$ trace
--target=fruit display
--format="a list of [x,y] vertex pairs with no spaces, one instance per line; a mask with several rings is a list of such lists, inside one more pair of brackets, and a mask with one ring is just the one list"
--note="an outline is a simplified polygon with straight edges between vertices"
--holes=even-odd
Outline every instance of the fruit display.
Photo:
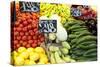
[[80,5],[72,5],[55,3],[51,3],[33,2],[28,2],[21,1],[17,2],[11,3],[11,64],[15,66],[25,66],[41,64],[57,64],[70,63],[79,62],[96,61],[97,59],[97,47],[98,49],[97,42],[97,11],[92,8],[92,6]]
[[38,47],[34,48],[30,47],[31,48],[20,47],[20,49],[19,47],[17,51],[13,51],[11,55],[12,59],[12,64],[15,65],[27,65],[40,64],[48,64],[49,63],[48,60],[47,56],[44,49],[42,47]]

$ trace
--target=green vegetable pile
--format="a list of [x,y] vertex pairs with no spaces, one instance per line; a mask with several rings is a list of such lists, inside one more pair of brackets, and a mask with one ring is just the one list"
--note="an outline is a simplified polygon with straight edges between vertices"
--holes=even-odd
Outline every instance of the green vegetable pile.
[[49,53],[50,63],[54,64],[57,63],[57,64],[60,63],[64,63],[68,62],[66,63],[72,62],[76,62],[74,59],[73,60],[69,54],[70,45],[66,42],[65,41],[60,44],[62,46],[58,47],[60,46],[55,46],[55,44],[50,45],[49,48]]
[[65,23],[64,27],[65,27],[68,32],[68,42],[69,42],[71,46],[70,53],[72,58],[77,60],[78,61],[96,61],[97,59],[97,37],[92,35],[88,30],[86,27],[84,22],[82,21],[76,20],[72,20],[69,22]]

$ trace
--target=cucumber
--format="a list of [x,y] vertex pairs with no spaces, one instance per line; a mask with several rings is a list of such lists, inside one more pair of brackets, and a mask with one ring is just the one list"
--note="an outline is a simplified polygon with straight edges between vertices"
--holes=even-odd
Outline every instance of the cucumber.
[[77,44],[87,41],[96,41],[97,40],[96,36],[92,36],[89,35],[85,36],[81,38],[79,38],[79,41],[78,39]]
[[68,38],[73,39],[77,37],[77,35],[71,34],[69,34]]
[[86,30],[80,30],[78,31],[74,31],[73,34],[77,34],[78,35],[84,32],[89,32]]
[[82,31],[81,34],[78,35],[78,38],[80,38],[87,35],[91,35],[91,33],[90,32],[86,32]]
[[83,57],[78,57],[77,60],[77,62],[81,62],[88,61],[86,62],[91,61],[96,61],[97,59],[97,57],[89,57],[91,58]]
[[73,32],[73,30],[82,28],[82,26],[74,25],[73,26],[68,28],[68,30],[72,30]]
[[85,50],[81,49],[77,50],[72,52],[72,53],[78,56],[83,56],[83,55],[85,52]]
[[92,57],[90,56],[95,57],[97,56],[97,52],[93,52],[93,53],[86,55],[85,54],[82,56],[87,57]]
[[[83,56],[89,56],[90,55],[91,57],[92,53],[96,53],[97,53],[97,49],[95,48],[93,49],[91,49],[85,52]],[[93,55],[94,55],[95,54],[93,54]]]
[[84,23],[72,21],[73,22],[68,22],[63,26],[66,28],[70,27],[76,24],[79,25],[86,25]]
[[87,46],[87,44],[96,44],[96,41],[86,41],[78,44],[81,45]]
[[85,28],[78,28],[71,31],[74,32],[80,32],[86,30],[84,31],[89,31]]
[[72,40],[71,39],[71,44],[76,44],[77,40],[76,38]]
[[79,48],[86,49],[96,48],[97,47],[96,44],[87,44],[87,46],[83,45],[78,45]]

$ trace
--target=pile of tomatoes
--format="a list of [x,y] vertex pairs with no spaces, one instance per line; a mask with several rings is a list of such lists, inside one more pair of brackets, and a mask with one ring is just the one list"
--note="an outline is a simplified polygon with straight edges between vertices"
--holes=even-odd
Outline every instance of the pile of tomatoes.
[[38,26],[39,20],[39,13],[29,12],[21,12],[17,9],[19,9],[19,7],[20,6],[16,5],[16,21],[14,22],[12,22],[12,27],[13,25],[12,32],[12,41],[11,39],[12,44],[12,48],[15,49],[19,48],[20,47],[24,47],[28,48],[31,47],[35,47],[41,45],[41,43],[43,43],[45,39],[44,35],[42,34],[44,33],[39,32]]

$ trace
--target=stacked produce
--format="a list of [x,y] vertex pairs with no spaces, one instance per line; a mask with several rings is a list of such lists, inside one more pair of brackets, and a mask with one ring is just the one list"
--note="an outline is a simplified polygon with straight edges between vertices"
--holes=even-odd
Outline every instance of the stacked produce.
[[[54,14],[56,14],[60,16],[61,18],[61,22],[64,23],[69,20],[73,18],[70,18],[71,14],[70,16],[70,5],[64,4],[55,4],[51,3],[53,4],[47,3],[41,3],[40,6],[40,14],[41,16],[45,16],[49,17]],[[68,20],[68,18],[69,18],[69,19]]]
[[65,41],[61,43],[60,46],[55,46],[55,44],[53,44],[50,46],[49,47],[49,55],[51,64],[53,64],[58,63],[56,64],[61,63],[66,63],[67,61],[67,63],[71,62],[75,62],[75,60],[70,57],[69,54],[70,45],[66,42]]
[[16,15],[16,21],[11,24],[13,25],[12,32],[12,36],[13,34],[12,39],[12,48],[16,49],[20,47],[20,46],[25,47],[29,48],[27,47],[33,47],[33,48],[37,46],[41,45],[42,42],[44,42],[44,34],[40,33],[38,30],[39,15],[39,13],[28,12],[24,13],[26,12],[22,12],[18,11],[18,9],[16,6],[16,12],[17,10]]
[[[93,11],[92,8],[85,11],[85,9],[83,9],[83,6],[81,7],[77,5],[76,5],[78,9],[80,9],[84,15],[84,16],[89,14],[86,12],[93,12],[93,14],[92,15],[96,18],[89,19],[86,20],[81,17],[75,17],[71,15],[71,5],[64,4],[46,3],[40,3],[40,11],[38,12],[21,12],[20,9],[19,3],[16,3],[16,17],[13,21],[12,19],[11,38],[11,64],[15,65],[16,66],[26,65],[41,64],[52,64],[67,63],[83,61],[93,61],[97,60],[97,25],[96,12]],[[58,22],[56,23],[55,23],[57,30],[56,28],[56,32],[52,32],[46,33],[42,31],[40,32],[39,26],[42,26],[42,24],[38,24],[42,21],[39,20],[43,20],[43,22],[45,22],[44,20],[55,20]],[[47,30],[49,30],[52,26],[54,30],[53,23],[50,26],[48,22],[47,25],[44,23],[43,25],[45,25],[43,28],[44,31],[44,28],[48,27]],[[13,15],[14,13],[12,9]],[[14,16],[11,17],[14,18]],[[75,5],[74,6],[75,8]]]
[[11,55],[12,57],[12,64],[15,65],[27,65],[40,64],[48,64],[48,59],[46,55],[45,51],[42,47],[38,47],[34,48],[30,47],[31,48],[20,47],[20,49],[19,47],[17,51],[13,51]]
[[44,48],[39,45],[45,45],[43,44],[45,39],[44,34],[39,32],[38,28],[39,18],[39,13],[37,12],[33,13],[35,12],[21,12],[20,9],[19,3],[16,3],[16,14],[15,16],[17,17],[13,19],[17,20],[11,23],[12,24],[11,27],[12,27],[11,30],[12,31],[11,34],[12,38],[11,39],[11,50],[12,48],[11,53],[11,64],[15,65],[16,66],[28,65],[39,64],[47,64],[49,63],[48,58],[47,56]]
[[70,21],[72,22],[67,22],[65,25],[65,27],[68,32],[68,42],[70,43],[71,47],[70,53],[72,57],[73,58],[77,60],[78,61],[93,61],[97,60],[97,37],[92,35],[88,30],[86,27],[84,22],[75,20]]

